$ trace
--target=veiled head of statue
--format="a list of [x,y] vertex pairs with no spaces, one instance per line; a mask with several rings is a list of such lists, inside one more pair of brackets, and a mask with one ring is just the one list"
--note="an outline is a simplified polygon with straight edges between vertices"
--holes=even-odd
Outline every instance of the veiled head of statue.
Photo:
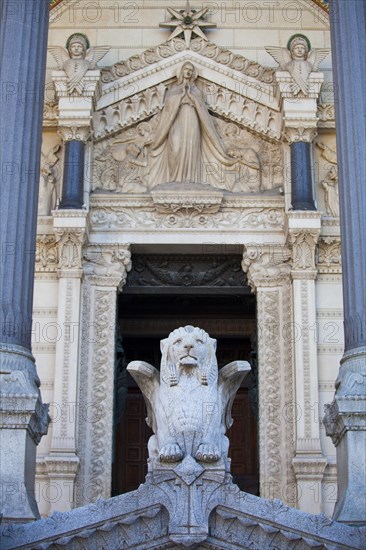
[[209,335],[202,329],[188,325],[175,330],[170,334],[168,338],[161,341],[162,362],[161,363],[161,378],[167,383],[172,386],[178,384],[179,380],[182,375],[191,376],[197,376],[203,385],[215,382],[217,377],[217,363],[215,354],[216,350],[216,340],[209,337]]
[[197,77],[198,76],[197,71],[194,65],[190,62],[185,62],[179,70],[177,75],[178,81],[179,84],[183,83],[184,80],[194,81]]
[[66,48],[71,54],[72,48],[72,47],[76,45],[80,45],[84,54],[85,54],[88,49],[90,46],[87,36],[81,33],[73,33],[68,39],[66,44]]

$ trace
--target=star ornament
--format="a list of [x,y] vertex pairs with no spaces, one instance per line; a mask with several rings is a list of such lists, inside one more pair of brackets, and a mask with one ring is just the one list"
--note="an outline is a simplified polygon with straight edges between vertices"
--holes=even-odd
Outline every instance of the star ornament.
[[166,21],[159,24],[160,27],[168,28],[172,28],[174,29],[169,38],[170,40],[183,33],[187,49],[189,47],[192,36],[193,33],[206,41],[209,41],[201,29],[204,29],[216,27],[216,23],[210,23],[202,20],[208,11],[209,7],[196,11],[191,9],[189,0],[187,0],[185,9],[178,11],[172,8],[167,8],[167,10],[173,18],[171,21]]

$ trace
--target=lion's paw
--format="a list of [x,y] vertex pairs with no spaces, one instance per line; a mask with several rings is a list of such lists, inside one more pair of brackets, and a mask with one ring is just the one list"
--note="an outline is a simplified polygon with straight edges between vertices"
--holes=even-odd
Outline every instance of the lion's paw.
[[218,449],[215,445],[202,443],[199,447],[195,456],[196,460],[203,462],[216,462],[220,459],[220,454]]
[[183,454],[178,444],[174,443],[169,443],[162,447],[159,454],[159,458],[161,462],[176,462],[182,460],[183,456]]

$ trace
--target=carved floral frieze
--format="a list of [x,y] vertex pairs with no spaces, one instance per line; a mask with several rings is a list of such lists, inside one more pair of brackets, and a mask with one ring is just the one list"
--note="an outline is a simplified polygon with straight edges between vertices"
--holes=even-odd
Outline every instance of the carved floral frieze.
[[161,213],[156,211],[154,207],[146,208],[107,207],[92,209],[91,216],[92,231],[138,230],[169,229],[229,229],[233,231],[248,229],[283,229],[284,223],[284,210],[273,208],[252,208],[222,209],[216,213],[207,214],[194,211],[187,213],[183,209],[173,213]]

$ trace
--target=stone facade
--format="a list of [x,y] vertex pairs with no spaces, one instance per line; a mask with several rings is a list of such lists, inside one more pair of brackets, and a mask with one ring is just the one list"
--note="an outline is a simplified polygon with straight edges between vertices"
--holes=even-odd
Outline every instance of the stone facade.
[[[334,116],[329,55],[309,76],[309,94],[289,98],[292,76],[265,51],[268,46],[285,49],[290,37],[301,30],[316,51],[330,48],[328,13],[311,0],[299,0],[297,9],[282,1],[271,8],[267,2],[255,2],[256,8],[212,5],[204,18],[215,26],[204,32],[207,40],[193,33],[187,45],[184,35],[171,37],[171,31],[158,24],[171,19],[164,3],[115,2],[113,10],[107,2],[63,1],[51,11],[49,46],[64,47],[69,36],[76,32],[86,34],[93,48],[107,46],[104,57],[85,73],[82,89],[67,89],[68,78],[50,55],[48,59],[42,154],[41,198],[38,222],[34,311],[33,347],[44,401],[51,403],[50,412],[54,422],[38,448],[36,493],[42,517],[111,496],[114,337],[116,297],[123,287],[136,246],[145,247],[150,253],[159,252],[162,246],[173,247],[176,255],[187,246],[239,246],[249,285],[257,300],[260,477],[262,497],[280,499],[307,512],[331,514],[336,498],[335,450],[322,425],[323,405],[331,401],[343,349],[340,242]],[[192,65],[197,77],[189,82],[193,99],[185,93],[196,114],[191,119],[200,126],[199,145],[206,155],[201,182],[150,179],[163,154],[151,144],[160,131],[168,110],[182,107],[169,100],[179,85],[177,75],[186,62]],[[291,211],[291,150],[299,144],[310,148],[314,171],[313,194],[317,211]],[[85,143],[83,209],[54,209],[62,198],[62,180],[65,186],[65,149],[68,141]],[[91,423],[87,412],[92,403],[96,417]],[[173,1],[173,9],[183,9],[184,2]],[[163,138],[161,147],[168,146],[168,138]],[[192,0],[192,9],[202,8]],[[183,137],[189,132],[179,128]]]

